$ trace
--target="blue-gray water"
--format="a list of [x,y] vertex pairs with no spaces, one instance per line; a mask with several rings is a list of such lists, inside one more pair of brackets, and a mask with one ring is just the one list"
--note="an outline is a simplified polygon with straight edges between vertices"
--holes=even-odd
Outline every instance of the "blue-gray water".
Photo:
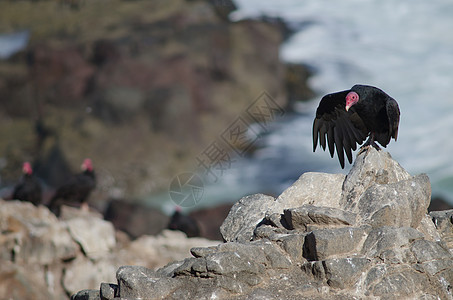
[[17,52],[25,48],[27,44],[29,39],[29,35],[30,35],[28,30],[21,31],[10,33],[0,34],[0,59],[6,59]]

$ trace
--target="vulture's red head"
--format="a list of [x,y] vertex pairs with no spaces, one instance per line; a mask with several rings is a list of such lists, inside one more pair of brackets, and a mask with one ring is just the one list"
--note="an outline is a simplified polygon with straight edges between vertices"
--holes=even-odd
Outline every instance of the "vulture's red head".
[[91,159],[87,158],[83,161],[83,162],[81,167],[83,171],[88,171],[92,172],[93,170],[92,162]]
[[31,165],[29,162],[25,162],[23,163],[23,167],[22,169],[23,173],[27,175],[31,175],[33,173]]
[[346,106],[345,108],[347,112],[349,110],[351,106],[355,105],[359,100],[359,95],[355,92],[352,91],[348,93],[346,97]]

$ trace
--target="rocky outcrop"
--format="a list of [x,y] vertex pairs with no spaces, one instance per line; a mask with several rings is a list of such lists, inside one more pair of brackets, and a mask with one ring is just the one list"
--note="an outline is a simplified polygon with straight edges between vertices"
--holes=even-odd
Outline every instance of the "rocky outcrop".
[[387,299],[453,299],[453,252],[451,241],[453,236],[452,211],[426,213],[430,200],[430,183],[426,174],[411,176],[387,153],[371,147],[359,154],[353,167],[347,176],[316,173],[305,174],[277,198],[258,194],[243,198],[233,206],[221,229],[225,243],[209,247],[198,247],[190,249],[193,257],[171,263],[160,269],[154,270],[136,266],[123,266],[117,270],[115,283],[105,283],[96,290],[82,291],[74,295],[72,299],[112,299],[117,296],[123,299],[257,299],[341,299],[364,298]]
[[60,219],[58,219],[44,206],[37,207],[28,202],[0,200],[0,299],[68,299],[70,295],[84,288],[96,288],[103,282],[111,282],[115,280],[115,272],[121,265],[140,265],[147,268],[159,268],[170,262],[183,259],[190,256],[190,249],[201,245],[208,246],[217,245],[219,242],[198,238],[187,238],[182,232],[164,231],[158,236],[143,236],[131,242],[124,233],[116,232],[111,222],[103,220],[101,215],[92,212],[88,213],[72,208],[63,206]]
[[133,240],[143,235],[156,235],[166,228],[169,221],[169,217],[156,208],[137,203],[132,203],[122,200],[113,200],[109,202],[104,214],[104,218],[112,223],[116,229],[120,230],[128,234]]

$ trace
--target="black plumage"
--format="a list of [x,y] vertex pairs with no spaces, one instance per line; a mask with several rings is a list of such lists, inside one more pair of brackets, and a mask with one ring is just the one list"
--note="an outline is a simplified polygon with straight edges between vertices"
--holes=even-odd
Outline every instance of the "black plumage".
[[171,230],[178,230],[183,232],[189,237],[195,237],[200,236],[200,229],[196,220],[191,217],[187,215],[182,214],[179,207],[175,210],[175,211],[171,217],[168,225],[167,228]]
[[380,89],[372,86],[362,85],[356,85],[351,88],[352,89],[326,95],[321,100],[316,112],[316,116],[313,125],[313,151],[315,151],[319,140],[320,146],[325,150],[327,145],[332,158],[336,148],[337,155],[339,159],[341,167],[344,168],[344,153],[346,153],[349,163],[352,163],[352,152],[369,136],[368,140],[363,146],[370,145],[380,149],[376,141],[385,148],[392,138],[397,139],[400,114],[400,110],[396,101]]
[[67,204],[79,204],[83,207],[88,204],[86,202],[88,197],[92,191],[96,186],[96,179],[94,170],[90,159],[85,159],[82,165],[82,172],[73,176],[64,184],[57,189],[49,204],[49,209],[51,209],[54,213],[58,214],[60,206],[64,203]]
[[32,203],[37,206],[41,203],[42,199],[42,188],[40,183],[38,179],[34,175],[31,166],[29,162],[25,162],[23,165],[23,175],[19,183],[15,186],[12,197],[15,200],[27,201]]

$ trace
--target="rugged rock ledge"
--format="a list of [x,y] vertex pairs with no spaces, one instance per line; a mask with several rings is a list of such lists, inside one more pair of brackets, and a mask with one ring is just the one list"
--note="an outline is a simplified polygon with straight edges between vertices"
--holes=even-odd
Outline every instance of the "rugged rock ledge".
[[116,283],[103,283],[98,290],[83,290],[74,295],[71,299],[161,299],[349,299],[353,298],[414,299],[453,299],[453,210],[427,214],[431,191],[429,179],[425,174],[410,176],[388,153],[371,148],[361,153],[347,176],[335,174],[311,173],[304,174],[276,199],[260,194],[244,197],[233,206],[221,229],[225,242],[216,246],[191,248],[193,257],[171,263],[156,271],[138,266],[123,266],[116,271]]
[[211,246],[220,243],[200,238],[187,238],[182,232],[164,231],[158,236],[143,236],[131,242],[124,233],[114,231],[113,223],[103,220],[101,215],[81,211],[73,208],[63,207],[61,218],[57,219],[45,206],[36,207],[28,202],[0,200],[0,299],[69,299],[70,295],[84,288],[95,288],[102,282],[115,280],[115,271],[122,265],[141,265],[150,268],[159,268],[170,262],[183,259],[189,256],[189,250],[196,246]]

